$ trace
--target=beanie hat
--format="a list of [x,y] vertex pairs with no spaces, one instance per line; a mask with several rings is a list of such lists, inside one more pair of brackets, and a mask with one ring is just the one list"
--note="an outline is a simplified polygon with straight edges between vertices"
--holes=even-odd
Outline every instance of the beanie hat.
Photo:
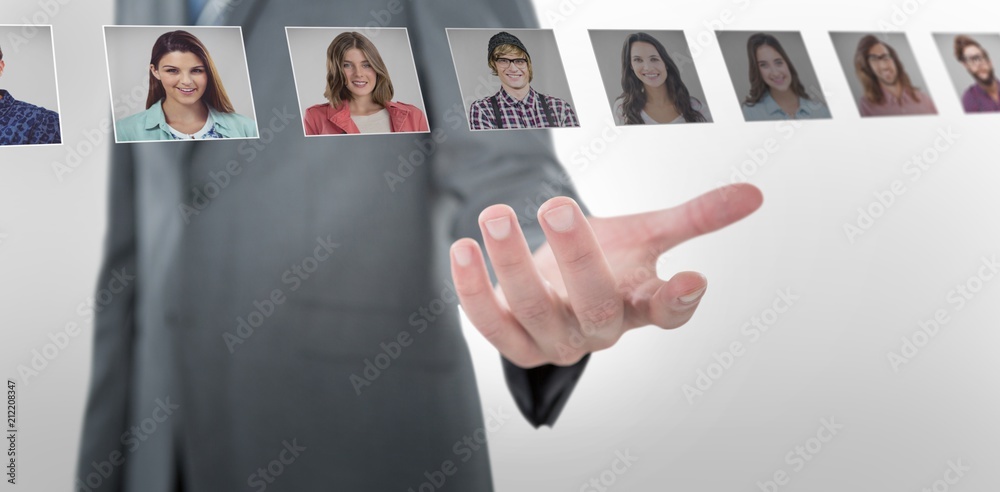
[[524,52],[526,56],[530,59],[530,56],[527,50],[521,41],[513,35],[506,32],[499,32],[490,38],[488,46],[488,52],[487,54],[488,60],[492,60],[494,52],[498,46],[507,44],[512,45]]

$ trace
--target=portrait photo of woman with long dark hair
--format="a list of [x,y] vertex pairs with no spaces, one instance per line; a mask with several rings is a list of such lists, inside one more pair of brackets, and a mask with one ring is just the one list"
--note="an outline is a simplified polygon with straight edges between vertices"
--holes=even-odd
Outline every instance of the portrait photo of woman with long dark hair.
[[[738,96],[745,121],[757,121],[799,119],[828,119],[832,116],[825,102],[802,39],[798,33],[790,32],[776,33],[718,32],[719,42]],[[794,46],[794,56],[789,54]]]
[[[173,30],[163,33],[156,38],[149,56],[148,73],[148,85],[142,110],[115,121],[116,142],[225,139],[257,137],[256,123],[253,119],[237,112],[223,82],[222,77],[206,45],[197,36],[185,30]],[[113,51],[120,50],[121,46],[112,47],[109,41],[109,67]],[[137,104],[139,100],[125,101],[126,105]],[[240,34],[237,30],[225,34]]]
[[[660,32],[590,31],[592,40],[606,89],[612,102],[613,113],[616,125],[665,124],[711,122],[711,115],[707,106],[682,33],[671,31]],[[675,61],[675,57],[687,61],[687,72]],[[621,55],[613,58],[609,57],[613,45]],[[612,60],[620,61],[616,66],[612,66]],[[668,40],[670,50],[662,40]]]

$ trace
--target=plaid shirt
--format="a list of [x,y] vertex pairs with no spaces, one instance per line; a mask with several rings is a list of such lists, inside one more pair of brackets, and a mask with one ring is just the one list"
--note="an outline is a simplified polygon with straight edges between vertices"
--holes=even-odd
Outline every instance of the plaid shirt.
[[[523,100],[517,101],[502,88],[495,96],[500,110],[503,129],[520,128],[569,127],[576,127],[580,126],[576,115],[570,104],[563,100],[556,97],[540,94],[532,88]],[[485,129],[495,129],[495,117],[489,97],[474,101],[470,108],[469,118],[472,130]],[[545,97],[550,109],[557,121],[546,124],[545,112],[541,103],[541,97]]]

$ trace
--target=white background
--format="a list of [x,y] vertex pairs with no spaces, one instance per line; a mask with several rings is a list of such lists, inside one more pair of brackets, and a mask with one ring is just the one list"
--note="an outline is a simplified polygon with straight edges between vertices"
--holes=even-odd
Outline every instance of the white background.
[[[669,207],[733,179],[734,170],[772,138],[779,147],[746,178],[764,191],[763,209],[738,225],[676,248],[662,261],[661,278],[682,270],[704,271],[711,286],[691,323],[670,333],[647,327],[628,334],[613,348],[596,354],[554,429],[534,430],[518,416],[490,435],[494,476],[498,491],[579,491],[590,478],[615,476],[614,490],[759,491],[757,483],[784,469],[791,479],[780,491],[921,490],[944,478],[951,460],[972,468],[947,490],[984,491],[1000,487],[997,359],[1000,279],[989,280],[961,311],[948,301],[949,292],[976,275],[984,258],[1000,254],[998,172],[995,161],[998,115],[964,116],[931,32],[995,32],[1000,7],[975,1],[908,3],[912,16],[895,16],[908,36],[940,116],[860,119],[827,31],[879,30],[904,3],[853,0],[827,3],[762,0],[667,4],[663,2],[563,0],[537,3],[543,26],[554,28],[583,128],[552,132],[564,161],[594,214],[615,215]],[[53,19],[66,144],[54,147],[5,149],[0,158],[0,362],[8,378],[68,322],[81,323],[76,306],[92,295],[104,228],[108,135],[94,130],[109,113],[99,25],[112,22],[111,2],[69,2]],[[614,128],[586,29],[685,29],[716,124]],[[800,30],[835,119],[801,124],[744,124],[714,33],[716,27],[735,30]],[[90,326],[86,326],[29,386],[20,385],[20,490],[66,490],[72,480],[90,361]],[[467,326],[484,408],[514,412],[494,350]],[[910,362],[894,372],[886,357],[940,308],[952,319]],[[681,390],[734,341],[742,341],[747,351],[691,405]],[[843,230],[896,179],[908,190],[853,243]],[[789,289],[801,298],[755,343],[740,328],[773,305],[777,290]],[[824,417],[845,427],[798,471],[785,455],[815,436]],[[933,148],[940,131],[961,135],[915,180],[903,171],[913,157]],[[15,22],[40,10],[32,0],[5,4],[1,22]],[[620,476],[610,472],[617,450],[639,459]],[[70,151],[82,154],[79,165],[59,179],[50,164],[69,161]],[[723,17],[731,22],[705,28]]]

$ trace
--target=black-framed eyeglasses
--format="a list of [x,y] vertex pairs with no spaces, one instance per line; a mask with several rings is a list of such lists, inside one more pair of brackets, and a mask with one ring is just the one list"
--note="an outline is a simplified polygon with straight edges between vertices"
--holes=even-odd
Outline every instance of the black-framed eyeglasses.
[[512,62],[516,68],[521,69],[526,68],[528,59],[524,58],[509,59],[509,58],[498,57],[494,59],[497,67],[501,69],[505,69],[509,67]]
[[886,53],[878,55],[867,55],[867,59],[869,63],[873,63],[890,61],[892,59],[890,53]]
[[978,65],[988,60],[983,54],[978,54],[969,57],[965,57],[964,60],[967,63],[971,65]]

